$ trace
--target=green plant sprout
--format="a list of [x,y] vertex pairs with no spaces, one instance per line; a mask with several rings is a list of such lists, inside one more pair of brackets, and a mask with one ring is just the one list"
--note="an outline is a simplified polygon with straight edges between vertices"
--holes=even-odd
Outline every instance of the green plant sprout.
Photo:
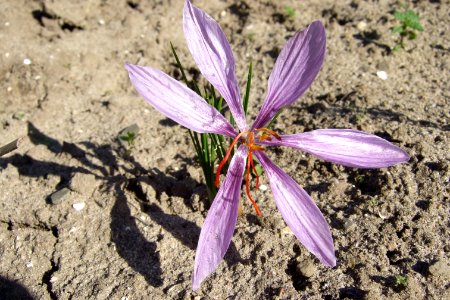
[[129,157],[135,147],[135,141],[138,135],[138,131],[139,129],[137,125],[133,124],[122,131],[119,135],[119,140],[124,143],[122,143],[122,145],[125,149],[124,157]]
[[253,42],[255,38],[256,34],[253,32],[248,32],[246,35],[245,33],[245,37],[251,42]]
[[394,46],[393,51],[397,51],[401,49],[405,49],[405,39],[412,40],[416,39],[417,35],[416,31],[421,32],[425,30],[420,22],[420,17],[412,10],[406,10],[402,12],[398,11],[394,11],[394,16],[396,20],[400,22],[400,25],[392,28],[392,34],[398,33],[400,35],[398,43]]
[[[197,157],[202,169],[206,182],[208,197],[212,203],[218,191],[215,183],[215,169],[217,161],[222,161],[227,151],[228,146],[232,142],[227,143],[222,135],[207,133],[198,133],[188,130],[190,137],[195,149]],[[216,93],[214,87],[210,84],[206,85],[202,91],[194,80],[188,81],[185,70],[179,58],[173,45],[171,43],[171,50],[176,62],[177,67],[185,84],[193,90],[204,99],[209,104],[214,107],[219,111],[222,111],[223,107],[223,98]],[[245,94],[243,99],[244,113],[247,114],[250,92],[252,77],[252,63],[250,63],[247,79]],[[254,161],[258,174],[262,173],[262,169],[255,159]],[[228,164],[226,164],[220,173],[226,174],[228,168]],[[235,123],[232,116],[230,116],[230,122],[233,126]]]
[[407,280],[406,276],[398,275],[395,276],[395,281],[396,285],[401,286],[406,286],[407,284]]
[[363,175],[359,175],[355,177],[355,183],[358,185],[364,184],[362,183],[365,181],[365,177]]
[[361,125],[363,122],[365,118],[364,114],[362,113],[357,113],[355,116],[356,123],[359,125]]
[[369,205],[373,207],[378,206],[379,202],[377,199],[372,197],[369,201]]
[[293,7],[289,6],[286,5],[284,8],[284,12],[287,17],[290,18],[294,18],[294,17],[296,13],[295,9]]
[[126,132],[124,135],[120,136],[120,139],[123,141],[127,142],[127,143],[130,148],[134,146],[134,143],[137,135],[133,132]]

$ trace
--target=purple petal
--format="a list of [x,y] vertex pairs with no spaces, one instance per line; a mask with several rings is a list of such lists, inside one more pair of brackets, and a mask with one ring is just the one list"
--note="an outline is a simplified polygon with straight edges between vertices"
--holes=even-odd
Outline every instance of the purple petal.
[[186,0],[183,15],[183,20],[185,36],[189,49],[203,76],[216,88],[226,101],[240,130],[245,131],[247,126],[235,73],[235,62],[231,48],[224,33],[216,21],[204,12],[192,5],[189,0]]
[[281,140],[264,141],[260,143],[271,146],[288,146],[308,152],[324,160],[350,167],[367,168],[375,168],[386,167],[408,161],[410,157],[405,151],[389,142],[377,136],[356,130],[348,129],[321,129],[299,134],[281,136]]
[[152,68],[126,64],[125,67],[128,70],[130,79],[137,92],[151,105],[161,113],[178,123],[194,131],[202,133],[213,133],[225,135],[233,138],[237,134],[234,129],[226,119],[215,108],[211,106],[203,99],[183,84],[177,81],[161,71]]
[[336,266],[336,260],[332,236],[328,224],[317,206],[307,193],[289,176],[273,163],[270,160],[263,152],[255,151],[255,154],[267,174],[277,207],[286,223],[301,243],[325,265],[332,267]]
[[257,128],[264,127],[275,115],[281,108],[290,105],[300,97],[313,82],[321,67],[324,59],[326,47],[326,37],[324,27],[320,21],[316,21],[311,24],[304,31],[298,32],[291,38],[287,42],[278,57],[268,82],[268,93],[261,109],[252,128]]
[[247,152],[247,146],[241,145],[231,161],[226,177],[219,190],[209,211],[201,231],[197,248],[195,260],[195,267],[193,275],[193,290],[198,289],[202,281],[210,274],[214,271],[224,256],[229,246],[235,228],[241,187]]

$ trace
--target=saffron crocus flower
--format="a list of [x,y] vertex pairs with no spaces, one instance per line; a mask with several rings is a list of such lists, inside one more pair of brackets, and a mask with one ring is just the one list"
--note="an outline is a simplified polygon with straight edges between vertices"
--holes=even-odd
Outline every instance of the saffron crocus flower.
[[208,15],[186,0],[183,15],[184,30],[188,46],[202,74],[220,93],[226,101],[240,131],[235,130],[220,113],[187,87],[160,71],[149,67],[126,65],[132,83],[138,92],[157,110],[182,125],[197,132],[221,134],[233,138],[233,142],[217,173],[228,158],[231,148],[236,144],[240,144],[229,165],[228,171],[208,213],[201,232],[196,253],[193,277],[193,290],[198,289],[202,281],[217,268],[229,246],[236,225],[241,185],[245,172],[247,194],[259,215],[259,208],[250,193],[249,174],[254,171],[253,156],[257,158],[266,173],[277,207],[285,221],[300,242],[326,266],[332,267],[336,265],[335,251],[329,226],[313,200],[291,177],[273,163],[264,153],[268,146],[288,146],[308,152],[324,160],[346,166],[364,168],[386,167],[406,161],[410,158],[403,150],[387,141],[374,135],[350,129],[326,129],[290,135],[282,135],[265,128],[281,108],[288,106],[301,96],[314,80],[324,60],[326,38],[323,25],[318,21],[313,22],[304,31],[298,32],[286,43],[277,60],[268,81],[268,93],[252,127],[247,125],[235,73],[235,62],[231,48],[220,26]]

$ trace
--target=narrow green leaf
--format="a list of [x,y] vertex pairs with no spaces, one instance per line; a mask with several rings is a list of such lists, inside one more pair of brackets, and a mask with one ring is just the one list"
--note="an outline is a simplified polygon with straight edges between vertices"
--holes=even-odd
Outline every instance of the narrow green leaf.
[[183,81],[184,81],[186,85],[189,85],[189,83],[186,76],[184,69],[184,68],[181,63],[174,47],[172,43],[170,42],[171,49],[172,53],[175,58],[177,65],[177,66],[181,73]]
[[268,124],[267,126],[264,126],[268,129],[273,126],[273,125],[281,113],[283,112],[284,108],[283,106],[276,114]]
[[187,78],[186,74],[180,60],[172,43],[170,42],[172,53],[174,56],[178,67],[181,73],[183,81],[184,81],[187,86],[188,86],[192,85],[193,89],[196,93],[202,97],[202,95],[198,86],[196,82],[195,81],[189,82]]
[[249,99],[251,86],[252,78],[252,62],[250,62],[247,79],[246,90],[243,102],[244,113],[247,114],[248,108]]

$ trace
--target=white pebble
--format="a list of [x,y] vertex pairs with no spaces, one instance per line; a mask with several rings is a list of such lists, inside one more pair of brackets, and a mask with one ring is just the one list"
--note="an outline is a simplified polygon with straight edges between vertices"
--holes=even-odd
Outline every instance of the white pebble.
[[80,203],[75,203],[71,206],[77,211],[81,211],[85,206],[85,203],[84,202],[78,202]]
[[99,25],[104,25],[105,23],[106,22],[102,19],[101,19],[98,21]]
[[262,184],[259,186],[259,190],[263,191],[267,191],[268,187],[266,185]]
[[381,79],[383,80],[387,80],[388,78],[388,74],[384,71],[380,70],[376,72],[377,76]]
[[227,14],[227,13],[225,10],[221,12],[220,15],[221,17],[225,17]]
[[31,60],[29,58],[25,58],[23,61],[23,64],[28,65],[32,64],[31,63]]
[[9,22],[5,22],[4,25],[5,27],[9,27],[10,25],[10,23]]
[[7,59],[10,55],[10,53],[8,52],[7,53],[6,51],[5,56]]
[[32,268],[33,267],[33,263],[34,262],[31,261],[27,262],[26,267],[28,268]]
[[11,92],[12,91],[12,87],[10,86],[7,87],[7,92]]
[[357,25],[357,29],[360,31],[364,31],[367,27],[367,23],[363,21],[359,22]]

